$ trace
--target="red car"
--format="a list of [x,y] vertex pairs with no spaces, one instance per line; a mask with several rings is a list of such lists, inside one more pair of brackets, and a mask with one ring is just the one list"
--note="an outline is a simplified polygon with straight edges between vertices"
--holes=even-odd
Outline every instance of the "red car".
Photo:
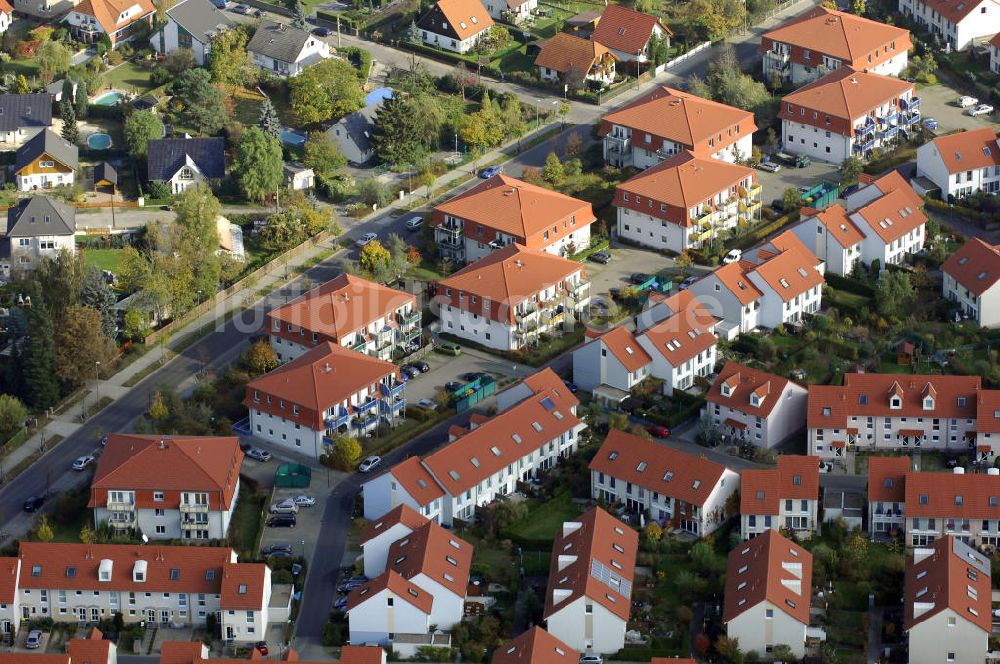
[[265,655],[265,656],[269,654],[268,644],[264,641],[260,641],[255,644],[255,648],[259,651],[261,655]]
[[670,431],[667,427],[662,425],[651,424],[646,426],[646,431],[652,436],[658,438],[666,438],[670,436]]

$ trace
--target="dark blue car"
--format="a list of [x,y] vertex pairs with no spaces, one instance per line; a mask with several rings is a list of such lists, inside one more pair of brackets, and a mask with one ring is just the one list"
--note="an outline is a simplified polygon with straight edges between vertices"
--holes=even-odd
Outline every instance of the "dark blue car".
[[480,177],[484,179],[488,179],[503,172],[503,166],[499,165],[495,165],[489,167],[485,169],[480,172]]

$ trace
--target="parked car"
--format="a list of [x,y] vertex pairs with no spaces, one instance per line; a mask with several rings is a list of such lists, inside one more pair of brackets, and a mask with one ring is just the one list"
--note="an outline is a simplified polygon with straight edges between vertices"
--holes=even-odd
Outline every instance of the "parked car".
[[669,428],[663,425],[655,424],[650,424],[645,427],[646,431],[652,436],[658,438],[667,438],[670,434]]
[[333,606],[334,609],[342,612],[346,610],[348,600],[346,596],[335,599]]
[[241,4],[233,8],[232,11],[237,14],[244,15],[250,15],[250,7],[245,5]]
[[563,380],[564,385],[568,388],[571,393],[576,393],[579,389],[577,385],[572,382],[568,380]]
[[44,496],[39,495],[37,496],[31,496],[25,500],[23,507],[24,511],[31,513],[37,511],[41,507],[45,500]]
[[938,123],[936,119],[932,117],[926,117],[922,119],[921,123],[926,129],[931,130],[937,130],[938,126]]
[[772,173],[778,173],[781,169],[781,165],[775,162],[769,161],[763,161],[757,165],[757,169]]
[[91,455],[85,455],[77,458],[72,465],[73,470],[78,471],[82,471],[86,469],[89,465],[95,461],[95,457]]
[[410,231],[415,231],[419,229],[423,224],[423,218],[419,216],[416,216],[411,218],[405,222],[405,228]]
[[323,27],[317,27],[312,30],[312,34],[322,38],[329,36],[333,32],[329,28]]
[[316,505],[316,500],[314,497],[307,495],[298,495],[292,499],[295,505],[299,507],[310,507]]
[[697,279],[697,277],[689,276],[682,281],[678,287],[680,291],[687,290]]
[[436,346],[437,351],[446,355],[457,356],[461,355],[462,349],[458,344],[445,342],[447,343],[442,343]]
[[28,633],[25,645],[26,649],[36,649],[40,647],[43,634],[41,630],[32,630]]
[[337,585],[337,592],[342,593],[348,593],[364,585],[369,579],[363,575],[355,575]]
[[994,107],[988,104],[980,104],[971,109],[966,110],[966,114],[970,116],[975,117],[981,115],[986,115],[990,114],[994,111]]
[[444,385],[445,392],[452,393],[460,389],[464,386],[464,383],[457,381],[449,381]]
[[580,664],[603,664],[603,657],[598,654],[590,654],[588,655],[582,655],[579,660]]
[[267,643],[264,641],[260,641],[255,644],[255,649],[262,655],[269,655],[269,649]]
[[245,455],[250,458],[258,461],[265,462],[270,461],[273,455],[269,452],[260,448],[252,447],[246,451]]
[[811,160],[808,156],[800,154],[795,154],[795,155],[785,152],[779,152],[774,155],[775,159],[785,163],[786,165],[798,168],[803,168],[811,164]]
[[428,372],[430,369],[429,364],[426,362],[421,360],[417,360],[410,363],[406,366],[410,366],[418,370],[419,372],[424,373]]
[[381,463],[381,456],[373,455],[365,458],[359,466],[359,471],[363,473],[369,473]]
[[959,97],[957,101],[957,105],[962,108],[966,108],[976,106],[979,102],[978,98],[964,95]]
[[486,168],[481,171],[479,177],[483,179],[488,179],[503,172],[503,165],[495,165]]
[[356,246],[363,247],[377,238],[377,234],[372,232],[363,234],[356,242]]
[[770,206],[773,210],[780,213],[784,211],[785,205],[783,199],[775,199],[771,202]]
[[416,402],[415,405],[432,411],[437,409],[438,405],[433,401],[425,398],[426,399],[421,399]]
[[267,527],[278,528],[294,528],[296,525],[297,519],[295,514],[278,514],[269,518],[266,523]]
[[406,365],[400,369],[401,376],[405,376],[407,380],[417,377],[420,373],[419,369],[410,365]]
[[610,287],[608,290],[609,295],[613,301],[621,301],[624,299],[623,294],[623,290],[618,287]]
[[228,0],[211,0],[212,4],[219,9],[227,9],[232,3]]
[[261,553],[262,556],[272,556],[280,552],[286,552],[290,555],[293,551],[293,548],[291,544],[283,543],[273,543],[262,548]]
[[298,507],[293,499],[289,499],[272,504],[269,509],[270,514],[294,514],[298,512]]
[[611,261],[611,256],[609,252],[605,250],[601,250],[590,254],[589,259],[595,262],[602,264],[607,264]]
[[258,18],[262,18],[263,16],[263,11],[259,9],[253,9],[251,13],[253,17]]
[[739,249],[731,249],[726,255],[723,259],[723,264],[728,264],[740,261],[742,256],[742,251]]
[[642,284],[652,279],[652,275],[645,273],[639,272],[630,274],[629,281],[631,284],[638,285]]

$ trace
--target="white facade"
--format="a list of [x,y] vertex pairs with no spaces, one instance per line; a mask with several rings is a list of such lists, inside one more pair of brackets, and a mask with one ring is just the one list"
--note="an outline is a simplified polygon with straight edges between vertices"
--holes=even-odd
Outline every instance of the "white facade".
[[12,13],[6,12],[0,12],[0,33],[5,32],[10,26],[12,22]]
[[[749,273],[749,277],[761,291],[763,295],[760,301],[761,307],[758,324],[769,329],[788,323],[801,321],[803,314],[817,313],[821,309],[822,291],[822,285],[815,286],[800,294],[788,301],[784,301],[775,290],[766,285],[762,277],[755,273]],[[818,269],[823,273],[822,264]]]
[[4,148],[9,149],[19,147],[30,140],[47,128],[38,126],[36,127],[22,127],[12,131],[0,132],[0,142]]
[[[874,452],[903,452],[913,449],[947,450],[963,454],[969,452],[968,439],[975,439],[976,419],[970,418],[880,416],[869,417],[848,415],[847,431],[836,428],[808,428],[808,454],[825,459],[843,456],[843,447],[835,446],[831,443],[848,439],[848,444],[862,450]],[[923,431],[922,436],[916,436],[913,432],[918,430]]]
[[681,252],[693,246],[694,228],[685,226],[661,219],[624,207],[616,207],[617,217],[617,230],[619,237],[654,249]]
[[514,24],[518,24],[529,18],[538,6],[538,0],[527,0],[513,8],[509,6],[507,0],[484,0],[484,5],[492,18]]
[[[775,398],[776,402],[770,413],[763,418],[728,405],[708,401],[702,411],[708,414],[716,428],[735,441],[743,440],[759,447],[774,447],[804,428],[806,421],[808,394],[805,388],[789,381],[780,394],[768,394],[767,399]],[[745,427],[742,431],[731,431],[729,426],[724,423],[728,420],[744,423]]]
[[[376,578],[386,570],[388,553],[392,544],[413,531],[411,528],[403,523],[399,522],[362,543],[364,570],[364,575],[370,579]],[[365,501],[366,508],[369,502]]]
[[815,215],[806,218],[790,230],[824,263],[829,272],[842,276],[849,276],[861,260],[861,241],[844,247],[839,240],[831,235]]
[[421,29],[421,39],[424,43],[437,48],[458,53],[465,53],[474,48],[476,44],[484,33],[489,29],[487,28],[464,40],[458,40],[446,35],[441,35],[425,29]]
[[903,263],[907,255],[917,253],[923,249],[925,237],[923,224],[913,229],[904,235],[896,238],[887,243],[881,238],[861,215],[856,214],[851,217],[866,236],[861,244],[861,259],[863,263],[870,265],[873,260],[878,260],[883,268],[888,265],[899,265]]
[[1000,74],[1000,45],[997,45],[998,40],[994,39],[990,45],[990,70],[996,74]]
[[746,540],[761,534],[769,530],[779,530],[783,527],[793,531],[799,538],[807,538],[819,530],[818,523],[818,499],[789,499],[781,498],[779,502],[777,514],[740,514],[741,539]]
[[942,293],[944,298],[957,302],[963,311],[969,315],[979,325],[985,327],[1000,327],[1000,282],[996,283],[978,296],[958,283],[956,279],[946,272],[943,272]]
[[[497,231],[497,239],[495,243],[481,242],[472,237],[464,236],[459,240],[462,244],[462,259],[468,263],[473,263],[494,252],[499,247],[521,241],[517,238]],[[568,252],[568,246],[572,244],[574,251],[578,252],[590,246],[590,225],[587,224],[568,233],[554,238],[552,242],[537,249],[555,255],[565,257]],[[449,216],[448,224],[455,223],[455,218]],[[471,225],[475,222],[464,222]]]
[[295,77],[308,66],[330,57],[329,45],[317,37],[310,35],[293,62],[288,62],[257,52],[249,51],[253,63],[260,68],[274,75],[284,77]]
[[433,604],[430,615],[430,624],[435,625],[442,630],[449,631],[462,620],[464,612],[464,595],[457,595],[436,580],[431,577],[424,571],[407,580],[433,597]]
[[385,588],[361,603],[348,610],[349,626],[349,641],[351,645],[387,645],[391,642],[390,635],[417,634],[427,634],[432,623],[431,613],[426,613],[408,601],[406,595],[398,595]]
[[[363,484],[362,489],[364,508],[364,518],[368,520],[375,520],[387,513],[400,504],[405,504],[439,525],[443,525],[443,513],[442,508],[445,498],[439,497],[424,504],[413,497],[391,471],[383,474]],[[375,578],[370,575],[366,573],[369,578]]]
[[[650,374],[659,379],[663,380],[663,393],[668,396],[672,394],[673,390],[686,390],[692,386],[696,376],[706,377],[712,373],[716,360],[716,343],[676,366],[661,353],[650,338],[645,335],[640,335],[637,339],[638,343],[648,352],[652,359]],[[683,311],[680,315],[686,315]]]
[[851,155],[851,150],[853,142],[851,137],[842,135],[834,131],[824,130],[804,123],[794,122],[783,118],[782,123],[781,138],[783,149],[794,154],[805,154],[814,159],[834,163],[840,163]]
[[918,23],[927,27],[932,34],[938,35],[943,43],[948,43],[953,50],[963,50],[992,36],[1000,31],[1000,8],[994,0],[982,0],[972,5],[957,24],[920,0],[899,0],[898,6],[899,12],[907,16]]
[[327,430],[316,430],[293,421],[255,408],[249,408],[249,413],[251,432],[253,436],[274,445],[308,454],[317,458],[325,452],[326,446],[324,439]]
[[[909,660],[910,664],[971,663],[979,663],[985,661],[988,648],[988,633],[952,609],[948,608],[914,625],[908,632],[909,648]],[[937,601],[945,601],[942,597]]]
[[572,354],[573,362],[573,382],[581,389],[592,392],[596,388],[603,385],[627,392],[649,375],[649,365],[640,367],[635,371],[629,371],[606,346],[599,338],[574,350]]
[[669,46],[669,35],[658,23],[653,25],[650,37],[639,52],[625,52],[609,47],[609,51],[614,54],[620,62],[630,62],[637,61],[641,63],[645,63],[649,60],[650,50],[650,44],[654,39],[659,40],[666,39]]
[[588,652],[603,654],[615,654],[624,647],[624,641],[626,622],[599,603],[584,595],[550,615],[547,620],[546,627],[549,633],[581,653]]
[[211,40],[207,38],[203,41],[197,37],[204,37],[204,35],[191,35],[178,24],[170,15],[169,10],[166,15],[167,20],[162,30],[151,37],[150,45],[155,51],[166,55],[182,48],[190,49],[193,53],[197,65],[204,66],[211,49]]
[[[46,189],[59,186],[72,186],[75,180],[75,171],[69,168],[69,171],[64,173],[53,170],[49,172],[22,174],[17,174],[16,178],[16,182],[18,190],[24,192],[40,189]],[[35,161],[36,164],[53,164],[54,162],[43,158]]]
[[94,508],[95,528],[106,522],[116,528],[136,528],[151,539],[174,540],[178,539],[193,540],[224,539],[227,535],[230,522],[238,500],[239,490],[238,478],[233,498],[228,509],[210,509],[208,492],[181,492],[181,503],[176,509],[158,508],[136,508],[135,491],[119,490],[109,490],[107,502]]
[[[809,66],[790,60],[790,54],[778,47],[787,48],[787,44],[774,43],[770,51],[764,54],[762,60],[763,73],[765,78],[770,75],[772,71],[781,71],[787,62],[788,68],[782,78],[788,78],[794,87],[800,87],[838,69],[845,64],[842,60],[824,55],[821,62],[817,62],[815,66]],[[865,67],[864,71],[887,76],[899,77],[908,65],[908,51],[903,51],[875,66]]]
[[[607,163],[620,166],[631,165],[643,171],[686,149],[693,150],[695,146],[689,146],[663,139],[663,147],[657,150],[646,149],[631,143],[632,129],[621,125],[613,125],[603,142],[604,158]],[[752,149],[752,134],[748,133],[731,144],[714,151],[707,156],[730,163],[735,163],[737,157],[745,159],[750,156]]]
[[166,181],[170,186],[172,193],[177,194],[184,192],[191,187],[206,184],[208,180],[192,159],[188,156],[185,164]]
[[33,269],[43,257],[54,258],[63,250],[75,253],[75,235],[55,235],[49,236],[42,235],[33,237],[10,237],[10,252],[11,270],[26,269]]
[[[946,201],[953,198],[960,198],[977,192],[1000,193],[1000,165],[950,173],[948,168],[942,159],[934,141],[929,141],[917,149],[917,176],[925,176],[941,189],[941,198]],[[1000,151],[1000,144],[996,147]]]
[[727,623],[727,636],[732,639],[738,639],[740,650],[744,652],[754,651],[761,657],[767,657],[775,645],[787,645],[797,661],[805,656],[805,641],[807,625],[799,621],[769,601],[765,600],[745,610]]

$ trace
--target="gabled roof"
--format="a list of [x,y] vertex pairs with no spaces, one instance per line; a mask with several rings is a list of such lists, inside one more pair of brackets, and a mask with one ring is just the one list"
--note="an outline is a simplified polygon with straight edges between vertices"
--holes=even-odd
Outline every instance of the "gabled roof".
[[718,340],[713,331],[718,319],[710,313],[691,291],[685,289],[662,302],[674,313],[643,332],[639,339],[645,338],[648,342],[647,351],[652,348],[666,360],[671,366],[676,368],[717,344]]
[[980,390],[977,406],[977,420],[975,429],[977,433],[1000,433],[1000,390]]
[[44,155],[49,157],[71,169],[76,170],[79,165],[78,154],[79,150],[77,146],[65,140],[60,136],[49,129],[44,129],[17,150],[15,172],[19,172],[27,166],[31,164]]
[[703,506],[724,476],[726,467],[702,456],[696,456],[633,434],[611,428],[605,441],[591,461],[590,470],[606,474],[619,480],[643,487],[648,491],[654,492],[691,505]]
[[166,11],[167,15],[195,39],[203,43],[208,43],[212,37],[232,27],[234,23],[225,13],[208,0],[183,0]]
[[773,515],[778,514],[781,500],[793,499],[818,500],[819,494],[819,458],[815,456],[780,455],[775,469],[757,470],[746,470],[741,473],[741,499],[740,514]]
[[409,304],[416,310],[416,299],[413,295],[352,275],[344,273],[287,303],[268,312],[269,318],[300,327],[308,332],[315,332],[337,340],[366,327],[374,321],[392,316],[399,309]]
[[976,296],[980,296],[1000,280],[1000,245],[991,245],[977,237],[971,237],[968,241],[948,258],[942,266],[943,271]]
[[5,132],[15,131],[22,128],[41,127],[49,127],[52,123],[52,104],[51,97],[46,93],[35,93],[31,94],[0,94],[0,131]]
[[908,30],[826,7],[818,6],[763,34],[763,38],[812,50],[817,63],[822,61],[821,54],[834,57],[849,65],[891,43],[896,42],[896,52],[906,52],[911,46]]
[[909,630],[945,610],[950,610],[959,617],[978,627],[989,635],[992,629],[991,608],[991,565],[990,560],[954,536],[946,535],[926,547],[914,549],[913,560],[908,560],[905,584],[904,629]]
[[533,626],[493,652],[492,664],[577,664],[579,658],[575,650],[539,626]]
[[396,525],[401,524],[411,532],[430,522],[427,518],[406,504],[400,504],[381,517],[368,523],[362,532],[360,541],[362,545],[374,538],[390,530]]
[[150,140],[148,146],[148,169],[147,176],[150,181],[165,181],[171,179],[189,159],[205,177],[211,179],[222,179],[225,175],[225,159],[224,155],[225,139],[220,137],[188,138]]
[[308,41],[318,39],[307,31],[288,24],[265,20],[261,24],[246,47],[248,52],[255,53],[283,62],[290,63],[296,62]]
[[480,0],[440,0],[416,22],[419,28],[444,36],[451,36],[461,41],[468,39],[492,27],[494,22]]
[[995,49],[1000,50],[1000,33],[997,33],[988,43]]
[[609,48],[625,53],[634,54],[645,48],[650,39],[653,35],[655,27],[659,26],[667,35],[672,35],[672,32],[658,17],[643,13],[618,5],[607,5],[597,26],[592,36],[593,40],[604,45]]
[[423,464],[419,457],[412,456],[384,472],[390,473],[397,483],[420,505],[424,506],[445,495],[442,488]]
[[738,264],[745,265],[748,260],[753,262],[760,261],[756,266],[751,266],[748,271],[757,273],[771,289],[785,302],[791,301],[800,295],[824,283],[824,277],[817,268],[820,262],[815,256],[792,231],[786,231],[772,239],[769,243],[748,252]]
[[433,521],[428,522],[394,542],[389,548],[387,558],[387,570],[395,571],[409,581],[421,574],[436,582],[460,598],[464,599],[471,569],[473,550],[472,545],[458,537]]
[[922,209],[923,200],[902,177],[899,172],[894,170],[867,185],[879,190],[882,194],[859,208],[853,213],[865,221],[886,245],[922,226],[926,223],[927,218]]
[[[729,622],[764,601],[806,626],[810,623],[809,610],[811,600],[812,558],[811,553],[771,529],[766,532],[736,547],[729,554],[725,586],[723,622]],[[758,629],[765,629],[762,623]]]
[[[921,4],[925,5],[928,10],[935,11],[943,17],[956,25],[968,18],[972,15],[981,3],[977,0],[920,0]],[[1000,4],[994,0],[987,0],[987,4],[994,5],[992,12],[1000,11]]]
[[[375,596],[384,590],[391,592],[394,597],[407,602],[425,614],[431,614],[434,598],[431,594],[407,580],[397,572],[392,570],[387,571],[351,592],[347,598],[347,611],[349,612],[362,604],[371,597]],[[381,611],[386,607],[379,607]]]
[[234,498],[244,454],[236,437],[182,436],[123,434],[111,434],[101,455],[91,485],[92,489],[191,491],[222,492],[223,509],[229,509]]
[[864,239],[864,235],[850,218],[845,208],[838,203],[819,211],[808,208],[803,208],[802,217],[810,216],[816,219],[817,223],[821,224],[826,230],[827,235],[832,238],[843,248],[853,247]]
[[29,198],[20,199],[17,205],[8,209],[6,233],[8,237],[33,237],[41,235],[71,235],[75,234],[76,225],[75,221],[76,209],[61,202],[45,196],[33,196]]
[[871,456],[868,460],[868,476],[867,480],[868,500],[872,502],[895,502],[902,503],[905,498],[905,483],[906,477],[910,470],[910,458],[902,456]]
[[11,15],[13,11],[12,5],[6,0],[0,0],[0,12],[5,13],[3,14]]
[[710,273],[745,306],[761,298],[763,294],[747,276],[745,265],[739,261],[723,265]]
[[905,481],[905,513],[907,518],[922,517],[952,519],[1000,519],[1000,476],[983,473],[968,474],[949,472],[909,472]]
[[915,85],[898,78],[860,71],[844,66],[783,97],[779,117],[794,122],[802,120],[798,110],[788,111],[789,104],[815,111],[852,123],[885,104],[899,97],[905,92],[914,90]]
[[652,358],[637,341],[632,331],[624,326],[618,326],[598,336],[594,342],[602,344],[630,374],[652,362]]
[[560,32],[544,42],[534,64],[564,74],[575,68],[583,76],[589,75],[595,64],[599,64],[605,55],[615,58],[606,47],[599,43],[591,40],[578,37],[568,33]]
[[954,174],[972,170],[1000,165],[1000,141],[996,132],[992,127],[986,126],[934,138],[932,144],[938,153],[949,174]]
[[[750,415],[764,418],[768,417],[781,398],[790,381],[784,377],[728,360],[705,396],[708,403],[719,404]],[[760,400],[757,406],[753,405],[751,397],[755,392]],[[722,395],[723,384],[729,391],[728,395]]]
[[625,622],[629,619],[636,557],[638,546],[638,533],[629,526],[599,507],[594,507],[574,521],[565,521],[555,536],[543,617],[548,619],[563,608],[584,597],[602,606]]
[[[73,12],[93,16],[108,35],[112,35],[127,26],[150,15],[155,12],[155,8],[151,0],[84,0],[73,8]],[[126,12],[130,13],[125,19],[121,18]]]
[[0,603],[7,604],[14,604],[16,600],[16,596],[18,592],[18,581],[20,562],[19,557],[4,557],[0,559]]
[[264,563],[236,563],[227,561],[223,566],[220,594],[221,606],[231,610],[259,610],[264,606],[265,582],[269,575],[269,570]]

